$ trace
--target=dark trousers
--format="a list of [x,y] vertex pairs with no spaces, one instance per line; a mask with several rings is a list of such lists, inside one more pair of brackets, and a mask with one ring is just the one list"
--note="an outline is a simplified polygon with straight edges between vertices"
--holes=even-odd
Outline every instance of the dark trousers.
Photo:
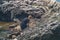
[[28,27],[26,26],[28,25],[21,25],[21,29],[23,30]]

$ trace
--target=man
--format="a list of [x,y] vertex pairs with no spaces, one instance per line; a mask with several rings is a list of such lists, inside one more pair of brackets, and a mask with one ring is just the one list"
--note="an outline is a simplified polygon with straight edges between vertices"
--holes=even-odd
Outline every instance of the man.
[[23,30],[29,26],[27,25],[32,17],[30,14],[28,17],[23,19],[21,23],[21,30]]

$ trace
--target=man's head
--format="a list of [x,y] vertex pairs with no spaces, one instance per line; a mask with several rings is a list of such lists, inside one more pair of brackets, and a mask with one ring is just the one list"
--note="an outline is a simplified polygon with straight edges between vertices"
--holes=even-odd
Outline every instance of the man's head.
[[30,15],[29,14],[28,19],[31,19],[32,17],[32,15]]

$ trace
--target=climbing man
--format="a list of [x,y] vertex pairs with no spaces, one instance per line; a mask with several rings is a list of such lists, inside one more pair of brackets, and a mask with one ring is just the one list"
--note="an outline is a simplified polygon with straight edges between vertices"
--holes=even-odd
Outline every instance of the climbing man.
[[22,31],[29,26],[27,25],[32,17],[32,15],[29,15],[29,16],[23,19],[20,25],[21,25],[21,29]]

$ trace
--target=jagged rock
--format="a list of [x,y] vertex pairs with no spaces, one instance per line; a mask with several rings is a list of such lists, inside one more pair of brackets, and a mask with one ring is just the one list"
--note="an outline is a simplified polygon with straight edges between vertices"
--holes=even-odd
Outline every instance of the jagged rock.
[[[10,2],[5,2],[5,3],[1,5],[1,9],[3,12],[3,18],[2,16],[3,19],[1,20],[5,20],[9,21],[13,20],[16,16],[17,14],[21,15],[21,14],[25,13],[23,14],[29,15],[30,14],[37,18],[41,18],[41,17],[45,12],[46,14],[46,10],[47,11],[45,7],[40,7],[36,8],[31,5],[25,4],[27,3],[22,3],[23,1],[22,2],[16,1],[8,1]],[[36,13],[36,11],[37,11],[37,12]],[[23,12],[23,13],[22,13],[22,12]]]
[[[3,19],[7,19],[8,20],[8,19],[12,19],[13,20],[14,18],[20,18],[21,20],[31,14],[33,16],[33,20],[30,21],[33,22],[33,24],[31,23],[29,24],[30,27],[27,28],[25,30],[24,29],[22,33],[23,33],[23,35],[19,35],[19,36],[17,36],[17,38],[18,40],[55,40],[56,39],[56,40],[59,40],[60,37],[60,31],[59,30],[60,30],[60,27],[59,26],[60,26],[60,12],[59,12],[60,11],[60,6],[59,5],[60,5],[60,3],[56,2],[56,1],[52,1],[52,0],[46,0],[46,1],[45,0],[35,0],[35,1],[31,1],[31,0],[18,0],[18,1],[9,1],[9,2],[6,2],[0,6],[1,9],[0,12],[2,12],[1,15],[4,14],[4,16],[2,16]],[[56,37],[58,37],[58,39]],[[8,15],[6,16],[6,15]],[[9,15],[11,15],[9,16]],[[1,17],[0,18],[1,19]],[[8,17],[8,19],[7,18]],[[9,17],[11,17],[9,18]],[[23,16],[23,17],[22,16]]]

